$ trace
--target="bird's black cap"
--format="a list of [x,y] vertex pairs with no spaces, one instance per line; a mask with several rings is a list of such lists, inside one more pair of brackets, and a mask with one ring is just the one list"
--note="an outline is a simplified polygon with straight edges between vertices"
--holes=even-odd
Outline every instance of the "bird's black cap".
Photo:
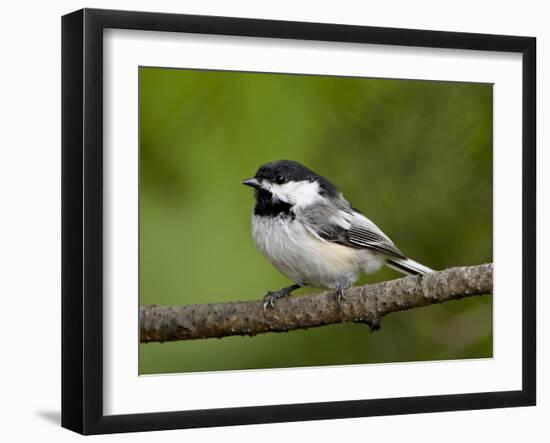
[[308,181],[315,181],[319,183],[322,192],[335,197],[339,195],[335,186],[323,177],[313,171],[305,166],[295,161],[289,160],[277,160],[262,165],[255,174],[255,178],[259,180],[265,180],[274,183],[281,183],[293,181],[295,182],[307,180]]

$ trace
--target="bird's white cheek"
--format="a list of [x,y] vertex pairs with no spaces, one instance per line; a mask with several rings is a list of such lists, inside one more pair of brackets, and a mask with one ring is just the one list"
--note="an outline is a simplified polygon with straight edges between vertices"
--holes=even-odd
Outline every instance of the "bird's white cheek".
[[297,206],[307,206],[323,198],[319,193],[319,186],[317,182],[303,181],[295,182],[291,181],[283,184],[282,185],[272,184],[270,190],[274,197],[279,200]]

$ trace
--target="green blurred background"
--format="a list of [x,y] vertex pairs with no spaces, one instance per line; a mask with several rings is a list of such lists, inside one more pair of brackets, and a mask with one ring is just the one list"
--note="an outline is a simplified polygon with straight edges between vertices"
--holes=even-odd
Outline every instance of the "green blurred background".
[[[256,249],[249,230],[254,193],[240,182],[254,175],[260,164],[277,159],[292,159],[303,163],[333,182],[347,198],[385,231],[405,254],[435,269],[492,262],[492,85],[484,84],[147,68],[140,70],[140,302],[173,305],[261,299],[265,292],[291,284]],[[372,363],[492,357],[492,297],[484,296],[388,315],[377,333],[369,333],[367,325],[342,324],[285,333],[140,345],[140,374]],[[386,268],[375,275],[364,276],[359,284],[401,277],[399,273]],[[312,291],[302,288],[296,295]]]

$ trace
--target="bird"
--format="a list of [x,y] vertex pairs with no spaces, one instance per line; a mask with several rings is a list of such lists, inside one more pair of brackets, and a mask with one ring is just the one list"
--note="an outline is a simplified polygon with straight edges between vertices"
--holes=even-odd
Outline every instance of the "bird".
[[306,286],[334,290],[338,307],[345,298],[345,291],[355,283],[362,272],[369,274],[378,271],[384,264],[406,275],[421,275],[432,272],[432,269],[406,257],[377,225],[352,205],[332,183],[307,167],[293,160],[277,160],[261,165],[254,176],[241,182],[255,190],[255,204],[252,217],[252,236],[258,248],[277,270],[294,283],[277,291],[267,291],[263,300],[263,309],[274,308],[276,300],[290,295],[294,290]]

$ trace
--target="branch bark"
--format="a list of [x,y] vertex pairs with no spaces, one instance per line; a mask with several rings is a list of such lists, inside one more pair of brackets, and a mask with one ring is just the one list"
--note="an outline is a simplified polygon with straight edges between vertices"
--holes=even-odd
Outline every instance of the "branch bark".
[[277,301],[274,309],[268,309],[265,315],[262,306],[262,301],[241,301],[212,304],[199,304],[173,307],[169,306],[147,305],[140,307],[140,342],[159,342],[242,335],[252,336],[260,333],[273,332],[284,332],[296,329],[303,329],[343,322],[361,322],[369,325],[372,330],[378,329],[381,319],[390,313],[472,296],[493,293],[493,263],[475,266],[452,268],[418,277],[411,276],[395,280],[347,289],[341,308],[336,304],[334,291],[298,296],[292,296]]

